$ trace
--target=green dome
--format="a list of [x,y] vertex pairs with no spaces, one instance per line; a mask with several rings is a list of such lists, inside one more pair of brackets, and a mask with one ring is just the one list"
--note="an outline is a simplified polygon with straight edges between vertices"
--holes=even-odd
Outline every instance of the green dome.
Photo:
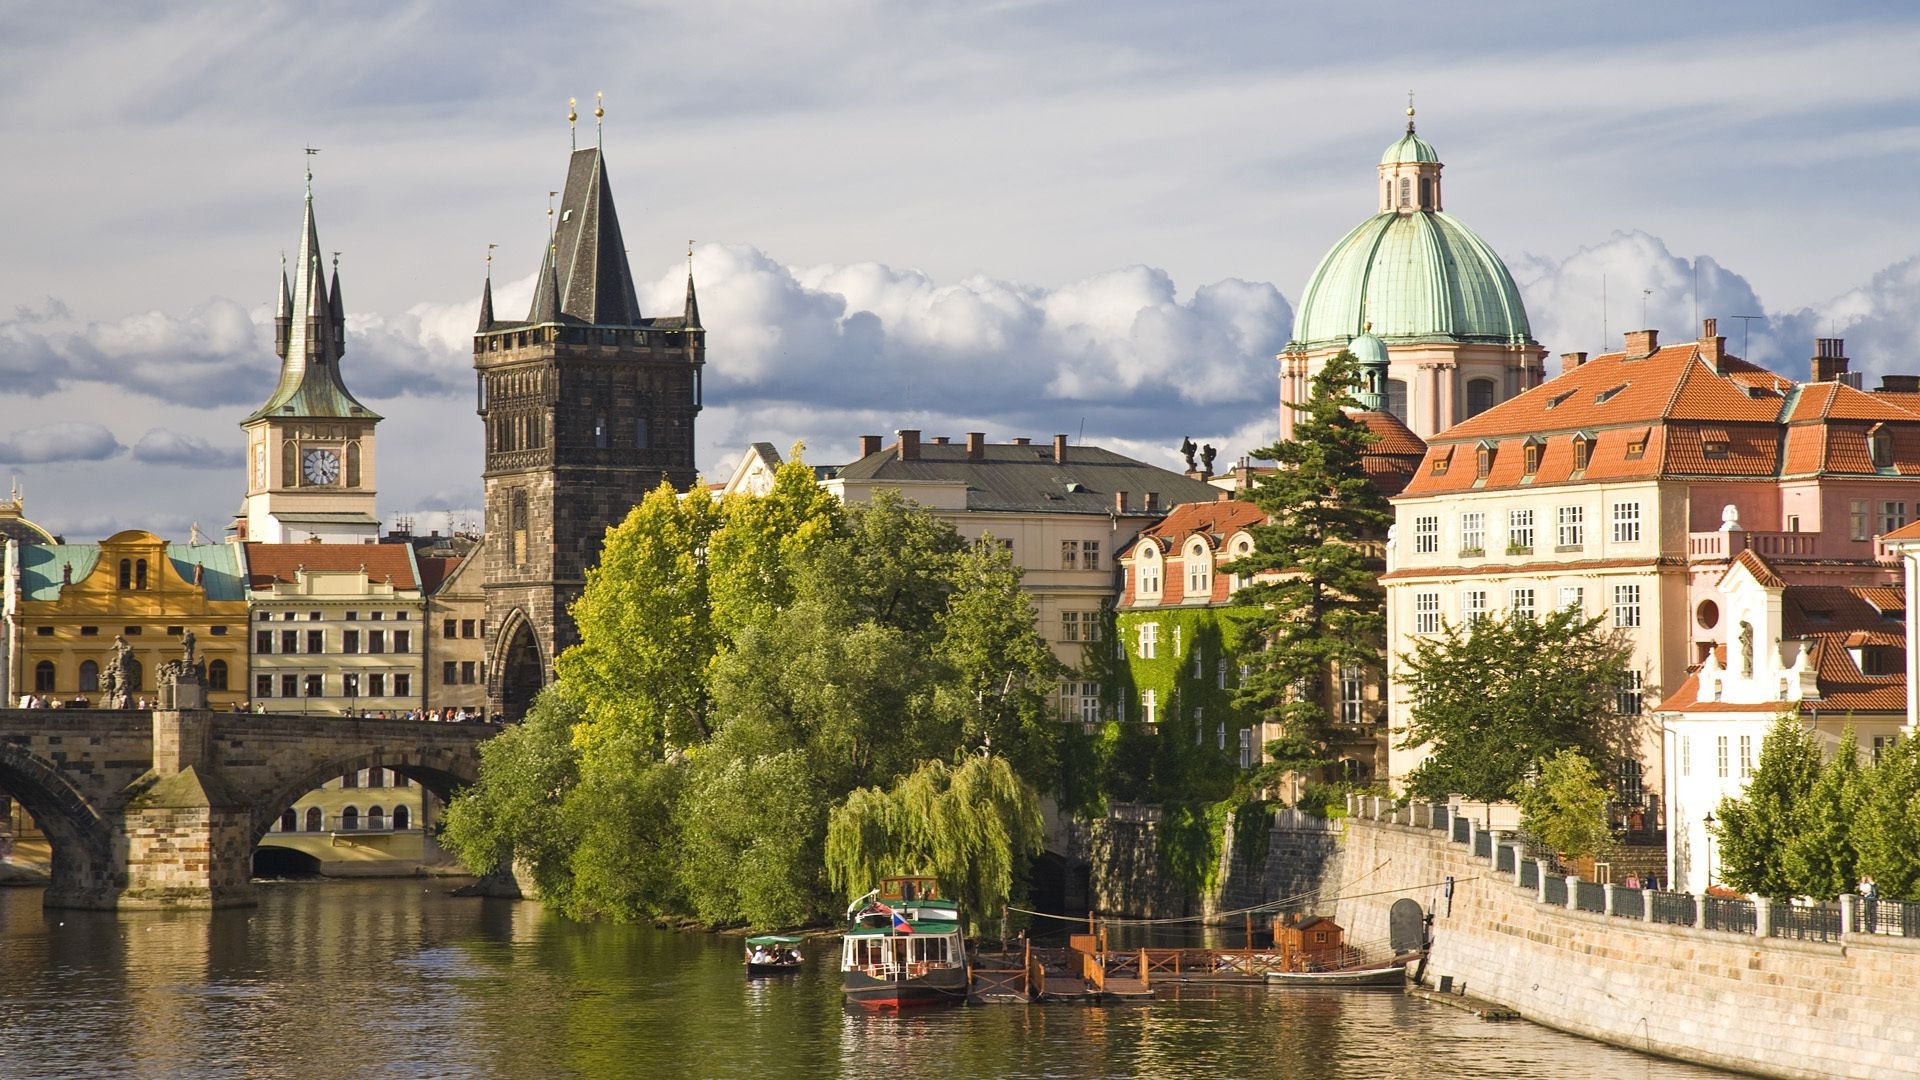
[[1389,165],[1405,163],[1439,163],[1440,159],[1433,146],[1410,130],[1405,135],[1386,149],[1380,160],[1380,165]]
[[1380,338],[1369,332],[1365,332],[1354,338],[1348,343],[1348,349],[1356,358],[1362,366],[1373,364],[1384,365],[1389,364],[1389,358],[1384,344]]
[[1529,324],[1516,285],[1498,255],[1470,229],[1441,211],[1383,212],[1365,220],[1330,250],[1309,280],[1298,308],[1290,349],[1343,345],[1367,330],[1390,344],[1429,341],[1532,344]]

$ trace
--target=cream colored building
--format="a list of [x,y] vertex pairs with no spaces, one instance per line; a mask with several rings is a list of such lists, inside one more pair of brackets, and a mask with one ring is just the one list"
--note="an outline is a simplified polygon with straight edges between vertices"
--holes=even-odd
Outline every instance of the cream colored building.
[[426,864],[443,861],[431,834],[441,804],[430,793],[404,776],[386,769],[365,769],[334,779],[296,801],[261,840],[260,848],[298,853],[303,859],[256,855],[256,867],[265,872],[317,872],[326,876],[386,876],[410,874]]
[[245,544],[249,570],[248,611],[251,622],[252,663],[249,682],[255,710],[270,713],[400,715],[425,707],[425,607],[413,550],[408,544],[305,544]]
[[427,677],[426,706],[433,712],[463,711],[476,716],[485,712],[487,687],[485,599],[483,588],[485,569],[484,545],[475,544],[463,557],[415,555],[421,574],[426,607],[425,668]]

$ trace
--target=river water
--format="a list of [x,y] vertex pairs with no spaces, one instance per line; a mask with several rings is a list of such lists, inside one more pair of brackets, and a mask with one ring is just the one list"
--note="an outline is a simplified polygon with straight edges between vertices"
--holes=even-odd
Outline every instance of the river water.
[[1322,1077],[1674,1078],[1728,1075],[1618,1050],[1524,1023],[1485,1023],[1465,1013],[1387,992],[1281,991],[1260,987],[1168,988],[1152,1003],[1117,1006],[980,1006],[893,1017],[847,1012],[840,1003],[831,942],[809,942],[807,971],[780,980],[744,980],[737,940],[627,926],[570,923],[535,904],[452,897],[457,880],[403,880],[265,884],[258,908],[207,913],[42,912],[40,889],[0,889],[0,1078],[523,1077],[847,1077],[851,1078]]

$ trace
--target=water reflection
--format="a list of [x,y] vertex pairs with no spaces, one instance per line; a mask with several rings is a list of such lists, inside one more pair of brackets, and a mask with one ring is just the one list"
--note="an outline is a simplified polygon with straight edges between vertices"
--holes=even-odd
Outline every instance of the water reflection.
[[1500,1075],[1504,1080],[1618,1073],[1661,1078],[1720,1075],[1640,1057],[1522,1024],[1487,1025],[1466,1014],[1387,993],[1269,990],[1263,987],[1167,987],[1155,1002],[1135,1005],[947,1008],[898,1016],[843,1008],[831,943],[808,942],[806,968],[791,977],[746,980],[737,939],[565,921],[534,905],[451,897],[448,882],[399,881],[272,884],[257,909],[206,914],[41,912],[38,890],[0,891],[0,1077],[355,1075],[379,1077],[971,1077],[1370,1077]]

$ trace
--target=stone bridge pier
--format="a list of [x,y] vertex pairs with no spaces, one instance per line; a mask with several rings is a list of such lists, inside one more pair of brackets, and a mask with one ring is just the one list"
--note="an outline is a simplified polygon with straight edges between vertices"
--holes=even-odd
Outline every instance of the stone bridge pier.
[[45,906],[74,908],[223,907],[253,904],[252,855],[260,840],[293,802],[330,779],[360,769],[380,767],[405,775],[443,800],[478,777],[480,743],[499,730],[495,725],[217,713],[194,707],[154,711],[0,710],[0,787],[32,813],[51,843],[52,865]]

